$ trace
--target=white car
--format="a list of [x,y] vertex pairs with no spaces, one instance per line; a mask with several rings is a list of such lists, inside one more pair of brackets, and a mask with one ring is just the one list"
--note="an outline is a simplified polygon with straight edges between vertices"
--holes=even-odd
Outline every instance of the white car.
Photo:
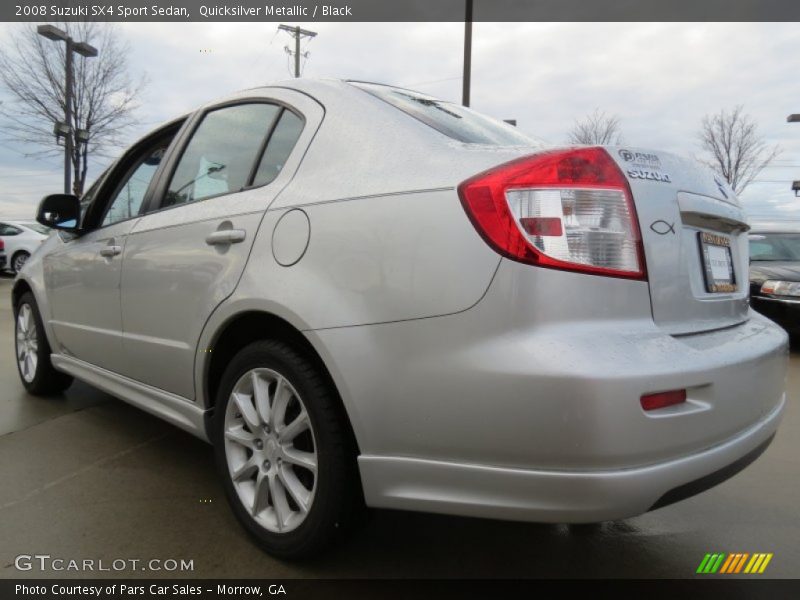
[[38,223],[31,221],[0,221],[0,239],[4,242],[7,259],[7,268],[16,274],[31,255],[49,235],[50,229]]

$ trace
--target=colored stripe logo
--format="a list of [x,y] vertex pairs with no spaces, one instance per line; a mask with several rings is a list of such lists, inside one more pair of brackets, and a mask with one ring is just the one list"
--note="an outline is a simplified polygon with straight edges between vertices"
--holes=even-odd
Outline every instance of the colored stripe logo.
[[741,573],[748,574],[762,574],[773,557],[773,553],[706,553],[696,571],[697,574],[737,574]]

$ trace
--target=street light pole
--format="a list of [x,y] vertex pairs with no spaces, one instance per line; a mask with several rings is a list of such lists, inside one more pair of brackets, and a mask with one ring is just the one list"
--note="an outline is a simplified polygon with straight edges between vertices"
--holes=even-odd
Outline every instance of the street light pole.
[[465,15],[464,52],[462,86],[462,105],[466,107],[470,106],[471,67],[472,37],[473,0],[466,0]]
[[72,125],[73,113],[74,76],[73,67],[73,53],[78,53],[85,57],[96,57],[98,53],[97,49],[85,42],[76,42],[64,31],[52,25],[41,25],[36,28],[39,34],[53,41],[61,41],[65,42],[65,122],[64,136],[65,140],[64,163],[64,194],[72,194],[72,157],[74,150],[74,129]]
[[64,194],[72,194],[72,176],[73,137],[72,118],[73,76],[73,40],[69,37],[65,40],[66,44],[65,69],[65,121],[68,126],[68,131],[65,137],[64,170]]

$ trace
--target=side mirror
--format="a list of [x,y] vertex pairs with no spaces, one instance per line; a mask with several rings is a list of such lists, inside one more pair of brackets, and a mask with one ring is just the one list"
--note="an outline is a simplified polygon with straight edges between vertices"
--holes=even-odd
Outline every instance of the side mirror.
[[43,198],[39,205],[36,219],[38,223],[51,228],[72,232],[77,232],[80,218],[80,202],[77,196],[66,194],[52,194]]

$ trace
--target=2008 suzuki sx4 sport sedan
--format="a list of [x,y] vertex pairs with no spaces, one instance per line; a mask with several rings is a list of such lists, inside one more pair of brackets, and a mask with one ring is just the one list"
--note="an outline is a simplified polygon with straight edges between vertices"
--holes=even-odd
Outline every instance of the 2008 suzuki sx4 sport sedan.
[[227,498],[244,527],[273,555],[296,558],[318,550],[351,522],[362,505],[495,518],[551,522],[593,522],[634,516],[694,494],[723,480],[756,458],[771,441],[784,411],[787,337],[779,327],[748,309],[748,240],[742,211],[729,186],[695,164],[667,153],[615,147],[545,147],[512,127],[453,104],[395,87],[360,82],[297,80],[236,94],[171,122],[139,141],[103,174],[83,198],[49,195],[40,204],[38,221],[58,229],[26,263],[13,287],[17,366],[24,386],[33,394],[58,393],[78,378],[214,443]]

